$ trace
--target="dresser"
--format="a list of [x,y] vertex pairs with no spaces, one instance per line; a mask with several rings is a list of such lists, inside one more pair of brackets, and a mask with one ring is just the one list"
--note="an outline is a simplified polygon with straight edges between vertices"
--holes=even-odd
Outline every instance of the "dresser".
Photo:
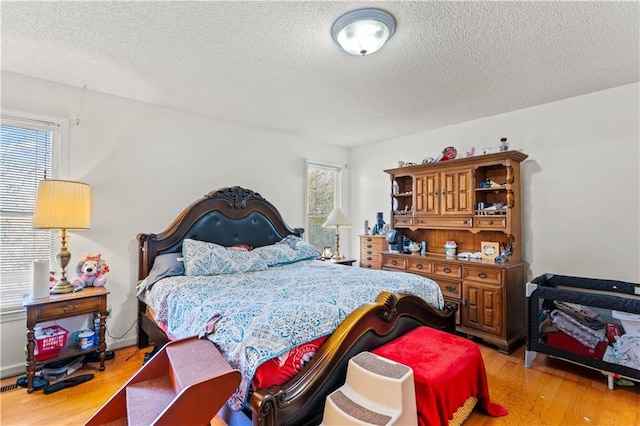
[[510,262],[498,264],[490,260],[470,260],[435,254],[405,254],[381,252],[382,270],[407,272],[427,277],[435,281],[441,289],[446,303],[457,305],[456,320],[456,331],[479,338],[498,347],[499,351],[509,353],[516,344],[525,337],[525,291],[524,262]]
[[360,235],[360,267],[374,269],[381,269],[381,262],[379,253],[385,250],[387,250],[388,244],[384,236],[376,235]]

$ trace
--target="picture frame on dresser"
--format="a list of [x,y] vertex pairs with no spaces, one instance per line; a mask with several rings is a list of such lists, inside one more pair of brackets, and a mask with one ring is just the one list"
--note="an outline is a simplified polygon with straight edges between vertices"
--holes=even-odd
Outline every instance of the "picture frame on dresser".
[[486,242],[482,241],[481,244],[481,255],[483,259],[493,260],[500,255],[499,250],[499,243],[493,242]]

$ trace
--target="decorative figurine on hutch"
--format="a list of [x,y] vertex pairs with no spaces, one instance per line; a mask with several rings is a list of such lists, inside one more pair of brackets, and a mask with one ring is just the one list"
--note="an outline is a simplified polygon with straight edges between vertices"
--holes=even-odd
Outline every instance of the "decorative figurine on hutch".
[[83,260],[78,263],[76,270],[78,276],[71,281],[71,284],[78,288],[87,287],[103,287],[106,283],[106,279],[105,274],[109,272],[109,268],[105,261],[101,258],[101,254],[87,254]]
[[383,219],[383,212],[377,212],[377,216],[376,220],[377,224],[377,228],[378,232],[382,235],[385,223]]
[[500,140],[499,147],[499,151],[506,151],[509,149],[509,145],[507,141],[507,138],[501,138]]

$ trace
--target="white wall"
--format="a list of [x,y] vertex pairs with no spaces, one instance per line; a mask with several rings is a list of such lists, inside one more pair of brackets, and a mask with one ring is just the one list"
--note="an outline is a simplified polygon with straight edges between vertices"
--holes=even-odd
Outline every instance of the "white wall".
[[[90,231],[72,233],[69,244],[73,265],[88,252],[100,252],[111,268],[107,276],[108,300],[113,312],[107,322],[109,333],[115,337],[123,336],[136,319],[135,286],[137,279],[137,254],[136,235],[140,232],[161,232],[191,202],[220,187],[238,185],[257,191],[279,209],[285,221],[292,227],[304,227],[305,163],[307,159],[335,164],[348,164],[348,150],[269,131],[216,121],[212,119],[89,91],[84,96],[82,111],[78,112],[82,90],[16,74],[2,72],[2,108],[70,119],[70,163],[69,178],[90,183],[93,191],[93,207]],[[2,322],[1,368],[3,377],[10,372],[24,371],[25,321]],[[134,326],[121,340],[107,339],[108,348],[135,344],[136,331]],[[349,199],[349,179],[345,172],[343,197]],[[344,231],[344,253],[350,253],[348,231]],[[74,124],[79,113],[81,117],[80,126]]]
[[[134,323],[136,311],[134,289],[137,276],[136,233],[162,231],[188,203],[221,186],[240,185],[255,190],[277,206],[290,226],[304,225],[304,159],[349,165],[343,204],[355,226],[342,234],[343,252],[356,257],[359,245],[357,237],[366,218],[373,227],[376,212],[382,211],[388,222],[390,209],[390,179],[382,170],[395,167],[398,160],[419,161],[452,144],[461,156],[471,147],[496,146],[500,137],[508,137],[512,149],[520,149],[530,156],[522,165],[524,259],[529,263],[529,278],[548,272],[562,274],[640,282],[639,84],[634,84],[350,150],[303,140],[297,137],[216,121],[212,119],[88,91],[83,103],[80,126],[75,126],[82,90],[19,75],[2,72],[2,107],[31,113],[70,118],[70,177],[92,184],[94,199],[91,230],[71,235],[69,248],[75,261],[88,252],[100,252],[110,265],[107,285],[112,314],[107,323],[111,336],[120,337]],[[0,374],[24,371],[24,319],[1,323]],[[135,343],[135,327],[120,340],[107,339],[110,349]]]
[[[496,151],[500,137],[507,137],[511,148],[526,152],[530,157],[522,163],[523,241],[523,256],[529,267],[529,278],[547,273],[640,282],[640,174],[640,134],[639,84],[632,84],[552,103],[383,142],[351,150],[351,220],[357,224],[367,219],[374,220],[376,211],[383,211],[387,223],[390,215],[390,177],[381,170],[397,167],[397,160],[420,162],[423,158],[437,154],[450,145],[457,148],[459,157],[473,146],[478,149],[492,145]],[[357,241],[354,233],[351,244]]]

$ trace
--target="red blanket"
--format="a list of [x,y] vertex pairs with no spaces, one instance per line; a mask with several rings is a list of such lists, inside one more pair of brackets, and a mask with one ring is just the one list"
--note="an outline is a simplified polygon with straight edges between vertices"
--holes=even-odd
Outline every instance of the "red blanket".
[[494,417],[507,415],[508,411],[503,407],[490,401],[489,393],[483,359],[480,350],[476,344],[463,338],[427,327],[419,327],[371,352],[383,357],[411,367],[414,373],[414,377],[419,424],[431,426],[447,425],[458,408],[462,406],[469,397],[476,397],[481,407],[490,415]]

